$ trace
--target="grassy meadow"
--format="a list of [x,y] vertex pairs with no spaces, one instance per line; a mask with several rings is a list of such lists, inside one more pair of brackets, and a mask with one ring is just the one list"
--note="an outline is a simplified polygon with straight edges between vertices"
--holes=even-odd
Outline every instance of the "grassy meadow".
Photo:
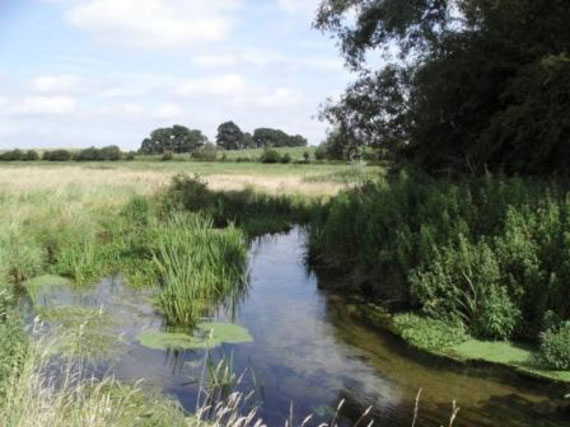
[[[22,292],[32,292],[32,284],[56,280],[69,286],[87,286],[106,276],[120,272],[129,286],[155,289],[153,303],[171,326],[195,325],[219,304],[232,299],[246,281],[247,236],[285,227],[307,213],[309,207],[333,196],[348,185],[354,185],[370,174],[379,174],[379,169],[341,165],[266,165],[262,164],[134,161],[106,163],[5,163],[0,166],[0,394],[0,418],[12,425],[89,425],[143,425],[204,425],[199,410],[196,418],[188,418],[178,404],[159,396],[150,396],[137,385],[121,384],[110,378],[99,380],[84,378],[84,345],[80,341],[92,338],[88,323],[72,322],[77,332],[51,334],[39,340],[31,339],[15,303]],[[233,395],[208,413],[207,419],[215,425],[254,425],[254,413],[247,422],[238,420],[245,404],[242,396]],[[54,352],[62,348],[81,349],[63,368],[63,385],[49,374]],[[53,311],[38,309],[39,319],[49,319]]]

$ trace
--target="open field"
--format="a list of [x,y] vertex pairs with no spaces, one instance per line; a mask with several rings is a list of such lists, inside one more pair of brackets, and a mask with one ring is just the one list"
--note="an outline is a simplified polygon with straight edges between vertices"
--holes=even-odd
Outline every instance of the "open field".
[[348,174],[352,177],[375,175],[380,173],[381,168],[345,165],[267,165],[256,163],[214,163],[137,161],[133,162],[62,163],[41,162],[32,164],[28,163],[8,163],[0,165],[0,188],[6,192],[16,192],[41,189],[61,189],[66,186],[73,186],[91,192],[112,187],[123,193],[151,194],[168,184],[174,175],[181,173],[198,174],[204,178],[212,189],[240,190],[250,185],[256,189],[276,193],[281,192],[314,196],[329,196],[335,194],[344,187],[343,176]]

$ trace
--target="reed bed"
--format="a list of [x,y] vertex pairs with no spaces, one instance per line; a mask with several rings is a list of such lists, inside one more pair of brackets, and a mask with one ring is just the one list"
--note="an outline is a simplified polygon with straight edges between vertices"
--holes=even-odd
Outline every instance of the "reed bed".
[[189,325],[195,324],[208,310],[214,304],[223,301],[241,288],[245,284],[247,248],[243,234],[237,229],[231,226],[224,229],[214,229],[212,219],[198,214],[177,214],[168,223],[157,226],[157,248],[153,256],[164,283],[157,299],[158,304],[168,323],[178,325],[182,324]]

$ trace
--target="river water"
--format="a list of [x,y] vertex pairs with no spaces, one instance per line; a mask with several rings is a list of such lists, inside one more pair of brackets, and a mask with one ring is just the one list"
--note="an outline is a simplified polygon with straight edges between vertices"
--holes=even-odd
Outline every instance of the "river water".
[[[416,395],[421,387],[417,425],[448,425],[454,400],[461,409],[454,426],[570,426],[570,414],[562,412],[561,391],[518,380],[512,375],[502,376],[492,375],[480,368],[452,367],[444,363],[425,360],[388,333],[373,329],[354,320],[339,297],[322,289],[315,274],[309,271],[305,263],[305,235],[298,227],[288,233],[259,239],[250,244],[250,287],[241,302],[232,310],[220,310],[218,320],[235,322],[247,328],[254,339],[253,343],[226,345],[213,351],[213,357],[233,354],[234,371],[246,373],[240,388],[255,391],[253,399],[261,405],[260,414],[268,425],[284,425],[292,406],[295,419],[299,422],[310,413],[315,414],[314,425],[332,418],[339,402],[344,400],[340,423],[347,425],[353,423],[368,406],[372,406],[376,426],[410,426],[413,418]],[[189,410],[194,410],[204,351],[161,351],[141,347],[134,338],[143,329],[160,329],[164,323],[150,302],[150,295],[124,287],[119,277],[105,280],[91,289],[75,292],[67,288],[53,289],[41,296],[43,301],[103,308],[115,318],[111,333],[120,336],[125,345],[117,357],[98,366],[98,370],[128,381],[145,379],[145,384],[176,397]]]

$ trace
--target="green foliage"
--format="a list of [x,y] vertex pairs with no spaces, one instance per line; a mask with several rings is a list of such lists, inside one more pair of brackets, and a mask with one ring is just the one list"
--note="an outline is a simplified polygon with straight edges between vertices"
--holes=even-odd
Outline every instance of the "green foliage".
[[10,151],[6,151],[0,154],[0,161],[21,161],[25,159],[25,154],[22,150],[18,149],[15,149]]
[[40,159],[38,152],[34,150],[28,150],[24,155],[24,156],[23,160],[28,161],[36,161]]
[[162,350],[179,349],[177,350],[209,349],[217,347],[224,343],[238,344],[251,342],[254,340],[246,329],[239,325],[213,322],[206,322],[198,325],[193,336],[183,333],[154,331],[142,331],[136,338],[142,346],[153,349]]
[[[474,0],[444,1],[411,1],[389,0],[382,1],[322,0],[315,26],[338,36],[344,57],[352,69],[363,71],[357,81],[349,87],[339,103],[326,107],[322,115],[342,130],[345,140],[340,142],[347,147],[351,140],[389,150],[393,157],[410,159],[429,173],[473,173],[481,175],[487,170],[529,175],[566,174],[570,151],[567,143],[570,127],[567,111],[570,105],[570,62],[567,48],[570,32],[565,22],[570,18],[570,3],[560,0],[546,2],[533,0],[505,1]],[[382,69],[369,70],[368,52],[385,52]]]
[[3,229],[0,235],[0,281],[6,280],[11,283],[20,283],[37,275],[41,272],[46,262],[46,254],[41,244],[35,236],[24,231],[20,225],[12,224]]
[[170,324],[194,324],[212,308],[211,304],[225,301],[242,288],[245,280],[245,264],[247,249],[242,235],[237,229],[230,227],[223,230],[214,230],[212,221],[200,215],[176,215],[167,223],[158,225],[155,230],[157,246],[153,256],[164,283],[156,302]]
[[[566,285],[570,280],[570,206],[564,185],[537,180],[513,178],[505,180],[486,178],[457,181],[435,180],[420,176],[409,177],[403,175],[388,182],[369,183],[344,192],[332,200],[314,220],[310,227],[310,255],[315,262],[320,262],[346,273],[357,271],[350,282],[369,296],[420,309],[435,318],[447,321],[459,319],[474,336],[496,339],[519,337],[534,339],[545,329],[545,315],[549,313],[562,320],[570,318],[570,290]],[[373,279],[381,275],[383,280]]]
[[419,349],[438,352],[442,351],[446,348],[466,341],[469,337],[466,333],[461,322],[455,321],[448,322],[434,319],[429,317],[420,316],[410,313],[394,316],[393,322],[396,330],[407,342]]
[[72,154],[70,151],[62,149],[58,149],[58,150],[49,151],[45,151],[42,156],[42,159],[46,161],[68,161],[72,159]]
[[308,146],[308,141],[300,135],[291,136],[279,129],[263,128],[259,128],[254,131],[254,133],[252,137],[256,147],[262,148],[267,146],[276,147],[291,147]]
[[207,141],[207,137],[199,130],[191,130],[183,126],[175,125],[170,128],[159,128],[150,133],[150,137],[145,139],[142,143],[139,152],[146,155],[153,154],[162,154],[166,152],[171,152],[179,154],[192,152],[202,147]]
[[277,151],[273,149],[269,146],[267,146],[264,150],[260,158],[260,162],[262,163],[273,164],[281,162],[282,158],[278,151]]
[[194,159],[202,161],[215,161],[217,158],[217,150],[215,145],[211,143],[207,142],[204,146],[199,149],[192,152],[191,157]]
[[213,191],[208,189],[206,183],[197,176],[192,177],[181,174],[174,177],[170,187],[161,198],[161,205],[163,210],[170,211],[178,209],[204,213],[212,217],[215,227],[225,227],[231,224],[238,226],[250,235],[255,235],[287,229],[291,223],[306,223],[317,210],[318,201],[312,201],[302,197],[296,197],[284,195],[273,195],[257,192],[250,188],[239,191]]
[[22,367],[27,355],[29,346],[28,337],[25,330],[24,324],[19,315],[15,312],[14,305],[14,296],[10,290],[4,288],[0,290],[0,398],[4,398],[7,381],[11,379],[14,375],[18,375]]
[[121,159],[122,155],[120,148],[117,146],[110,146],[97,149],[99,148],[91,147],[81,150],[73,156],[73,159],[77,161],[117,161]]
[[247,141],[244,134],[240,128],[232,121],[227,122],[223,123],[218,127],[218,131],[216,139],[217,146],[225,150],[239,150],[243,149],[247,147]]
[[565,322],[561,327],[550,331],[545,334],[537,359],[540,366],[546,369],[559,370],[570,370],[570,322]]

